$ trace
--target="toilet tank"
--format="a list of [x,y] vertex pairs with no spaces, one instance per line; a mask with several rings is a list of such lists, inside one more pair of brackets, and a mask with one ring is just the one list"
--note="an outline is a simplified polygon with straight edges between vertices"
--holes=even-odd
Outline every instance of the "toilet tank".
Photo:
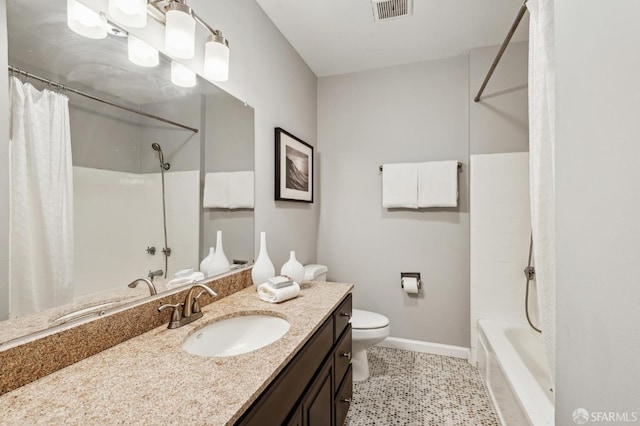
[[325,265],[314,264],[304,265],[304,281],[326,281],[328,269]]

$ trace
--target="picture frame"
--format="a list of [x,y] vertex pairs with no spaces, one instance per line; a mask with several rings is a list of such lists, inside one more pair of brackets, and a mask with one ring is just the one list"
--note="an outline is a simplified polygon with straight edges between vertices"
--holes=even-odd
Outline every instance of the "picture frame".
[[309,203],[313,203],[314,199],[314,148],[299,138],[279,127],[275,128],[275,201],[292,201]]

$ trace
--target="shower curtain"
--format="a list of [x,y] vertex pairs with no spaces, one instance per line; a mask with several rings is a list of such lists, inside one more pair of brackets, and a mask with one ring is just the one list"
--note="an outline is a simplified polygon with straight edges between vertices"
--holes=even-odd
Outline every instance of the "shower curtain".
[[73,261],[73,188],[68,97],[46,90],[40,92],[29,83],[25,84],[13,76],[10,82],[10,252],[9,269],[10,275],[9,308],[11,317],[21,316],[72,301],[73,295],[72,281]]
[[552,383],[555,384],[555,334],[556,330],[555,311],[555,283],[556,277],[555,258],[555,163],[554,159],[555,143],[555,76],[554,53],[554,17],[553,0],[530,0],[526,3],[530,14],[529,53],[529,79],[528,83],[529,105],[530,177],[531,217],[540,323]]

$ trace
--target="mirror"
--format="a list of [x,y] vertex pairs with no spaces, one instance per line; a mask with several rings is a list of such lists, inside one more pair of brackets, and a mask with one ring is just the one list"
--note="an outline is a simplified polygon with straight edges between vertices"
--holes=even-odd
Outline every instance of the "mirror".
[[[254,163],[254,113],[252,108],[200,77],[193,89],[172,85],[170,76],[171,60],[160,54],[160,65],[146,69],[128,61],[127,38],[116,30],[102,40],[87,39],[71,31],[66,25],[66,2],[42,0],[7,0],[9,64],[34,76],[28,77],[17,72],[12,75],[40,90],[48,89],[68,96],[71,148],[73,163],[73,254],[71,295],[61,304],[54,303],[48,295],[47,280],[27,286],[34,289],[33,301],[23,303],[14,297],[22,292],[22,282],[11,282],[9,294],[0,294],[9,301],[9,313],[0,313],[0,343],[77,318],[79,309],[88,307],[88,315],[98,315],[106,310],[150,295],[150,289],[141,281],[132,289],[126,285],[137,278],[146,278],[149,272],[160,270],[167,274],[153,279],[158,292],[167,291],[167,284],[178,271],[190,268],[198,270],[200,261],[216,243],[216,231],[222,231],[224,250],[230,262],[252,262],[254,250],[253,209],[221,209],[203,208],[202,197],[205,173],[218,172],[252,171]],[[71,89],[160,118],[164,121],[141,115],[74,93]],[[35,269],[46,260],[35,255],[22,257]],[[70,89],[38,81],[38,77],[62,84]],[[163,253],[167,247],[171,249],[169,257]]]

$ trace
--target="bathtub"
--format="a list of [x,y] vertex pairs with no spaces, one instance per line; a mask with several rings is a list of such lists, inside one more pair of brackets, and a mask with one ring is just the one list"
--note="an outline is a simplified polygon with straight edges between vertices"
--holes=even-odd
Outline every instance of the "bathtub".
[[502,425],[507,426],[531,425],[535,426],[554,425],[554,398],[551,388],[543,345],[540,339],[528,325],[495,320],[478,320],[478,367],[488,393]]

